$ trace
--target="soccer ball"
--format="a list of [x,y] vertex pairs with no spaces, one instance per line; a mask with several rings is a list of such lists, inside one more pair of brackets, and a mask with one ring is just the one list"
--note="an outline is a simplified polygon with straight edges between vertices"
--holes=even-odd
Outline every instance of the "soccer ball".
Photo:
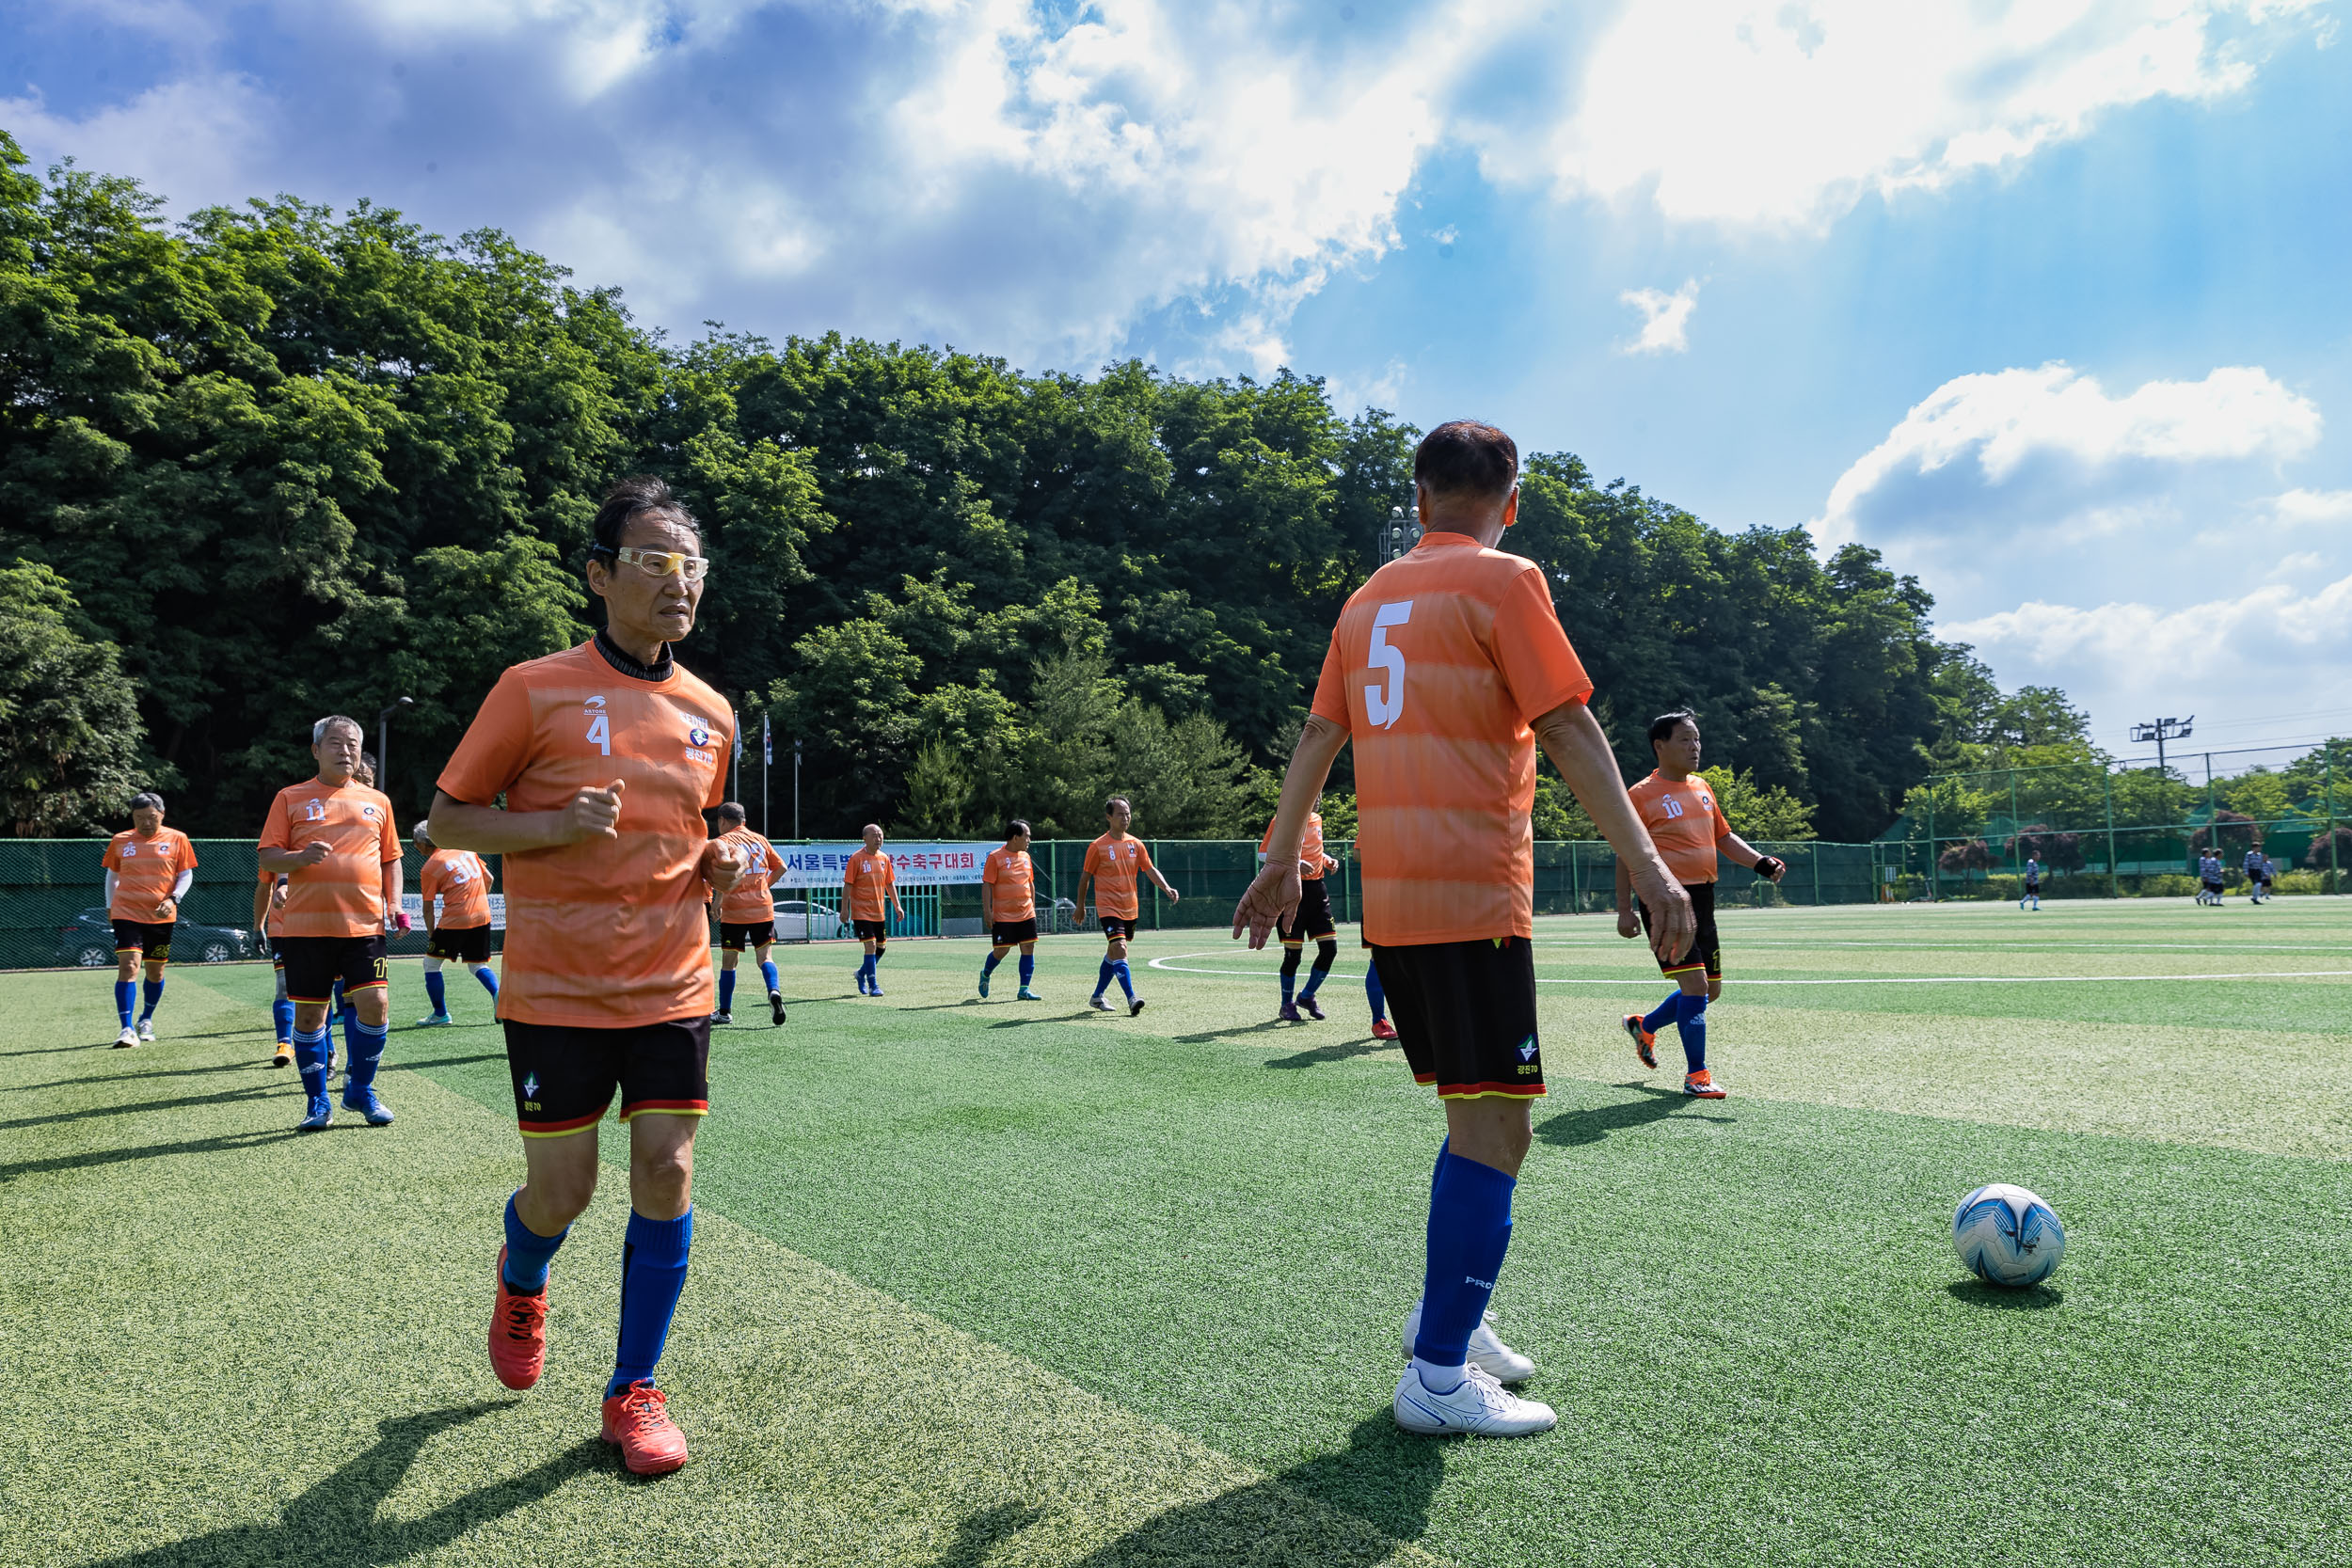
[[1953,1220],[1953,1241],[1962,1263],[1987,1283],[2012,1288],[2029,1287],[2046,1279],[2059,1264],[2065,1245],[2065,1230],[2052,1209],[2033,1192],[2007,1183],[1991,1183],[1970,1193],[1960,1202]]

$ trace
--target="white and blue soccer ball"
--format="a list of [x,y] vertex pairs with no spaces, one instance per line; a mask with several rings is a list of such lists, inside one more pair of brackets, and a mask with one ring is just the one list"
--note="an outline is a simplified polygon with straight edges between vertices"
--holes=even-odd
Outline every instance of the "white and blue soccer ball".
[[1953,1241],[1962,1263],[1986,1282],[2009,1288],[2026,1288],[2043,1281],[2057,1269],[2064,1251],[2066,1231],[2053,1210],[2034,1193],[2010,1183],[1992,1183],[1976,1189],[1960,1201],[1953,1222]]

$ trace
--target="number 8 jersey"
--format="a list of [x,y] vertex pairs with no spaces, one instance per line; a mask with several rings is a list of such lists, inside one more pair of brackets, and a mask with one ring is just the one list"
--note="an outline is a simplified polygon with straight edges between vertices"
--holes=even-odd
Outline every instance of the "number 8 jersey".
[[637,678],[615,670],[592,642],[507,669],[491,690],[437,783],[453,800],[487,806],[503,792],[508,810],[562,810],[580,789],[626,781],[615,838],[503,855],[507,922],[499,1016],[528,1023],[612,1028],[705,1016],[714,1002],[699,863],[707,836],[702,811],[722,804],[733,736],[731,708],[718,693],[676,664],[662,681]]
[[1380,947],[1532,935],[1532,810],[1535,772],[1532,720],[1567,702],[1587,700],[1594,688],[1558,622],[1541,568],[1524,558],[1483,547],[1467,535],[1431,531],[1406,555],[1380,568],[1341,611],[1311,710],[1347,728],[1355,750],[1365,940]]

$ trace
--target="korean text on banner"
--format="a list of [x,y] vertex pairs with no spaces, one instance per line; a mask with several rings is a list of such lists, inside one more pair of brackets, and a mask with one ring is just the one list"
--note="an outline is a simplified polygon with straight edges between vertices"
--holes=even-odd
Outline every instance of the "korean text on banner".
[[[987,842],[955,843],[927,842],[889,842],[883,847],[893,863],[899,887],[980,882],[986,857],[998,845]],[[850,858],[864,847],[856,843],[776,847],[786,869],[773,879],[773,885],[802,887],[838,887]]]

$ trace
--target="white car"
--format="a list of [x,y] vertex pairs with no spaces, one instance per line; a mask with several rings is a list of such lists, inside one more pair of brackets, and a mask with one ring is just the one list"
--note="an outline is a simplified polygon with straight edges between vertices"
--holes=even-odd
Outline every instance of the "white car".
[[834,940],[849,937],[851,928],[836,911],[821,904],[814,904],[804,899],[778,897],[774,901],[774,918],[777,937],[780,942]]

